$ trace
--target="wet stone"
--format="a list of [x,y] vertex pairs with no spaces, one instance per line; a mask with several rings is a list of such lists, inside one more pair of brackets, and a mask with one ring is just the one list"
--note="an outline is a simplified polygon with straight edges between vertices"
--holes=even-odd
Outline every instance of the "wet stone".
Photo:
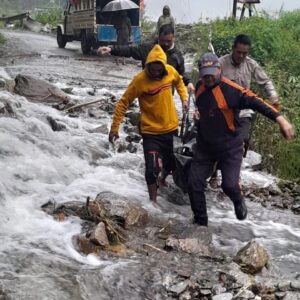
[[133,132],[132,132],[126,137],[126,141],[131,142],[139,143],[141,141],[142,137],[140,135]]
[[279,291],[285,292],[286,291],[290,290],[291,288],[291,283],[290,281],[287,281],[279,283],[277,287]]
[[126,150],[130,153],[136,153],[137,151],[137,147],[135,146],[131,143],[129,143],[126,148]]
[[169,288],[168,287],[168,291],[173,293],[177,295],[178,295],[185,291],[188,286],[189,286],[190,282],[190,280],[187,280],[180,282],[174,285]]
[[233,299],[233,295],[230,293],[225,293],[217,295],[216,295],[212,297],[212,300],[229,300]]
[[281,300],[279,299],[284,299],[285,295],[286,297],[286,292],[277,292],[275,293],[276,299]]
[[287,292],[284,298],[282,299],[287,300],[300,300],[300,293],[298,292]]
[[106,124],[104,124],[100,126],[90,130],[88,132],[92,133],[96,133],[107,134],[109,133],[109,131]]
[[292,281],[291,284],[291,289],[294,291],[299,291],[300,293],[300,280],[296,281]]
[[61,131],[66,130],[66,125],[62,123],[57,121],[51,117],[49,116],[47,116],[47,119],[53,131]]
[[276,296],[273,294],[264,294],[263,296],[262,294],[261,300],[276,300]]
[[0,78],[0,89],[4,89],[6,86],[6,81],[5,80]]
[[268,260],[268,254],[266,250],[258,243],[254,240],[248,242],[243,248],[239,250],[237,254],[234,258],[234,262],[238,263],[241,267],[242,271],[246,273],[254,274],[261,271],[263,267],[267,264]]

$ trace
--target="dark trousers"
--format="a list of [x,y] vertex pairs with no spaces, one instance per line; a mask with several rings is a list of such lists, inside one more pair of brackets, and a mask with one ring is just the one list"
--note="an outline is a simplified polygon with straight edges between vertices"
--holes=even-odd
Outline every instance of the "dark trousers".
[[172,132],[164,134],[157,135],[147,134],[142,134],[143,142],[143,146],[145,161],[145,178],[148,185],[154,184],[156,181],[161,168],[160,161],[161,161],[164,172],[169,173],[174,170],[176,165],[173,150],[173,139],[174,135],[177,135],[177,130]]
[[197,148],[194,154],[191,165],[188,182],[188,191],[192,210],[194,214],[195,220],[200,220],[207,219],[207,213],[205,193],[206,183],[206,179],[210,176],[216,162],[217,162],[222,174],[222,188],[225,194],[235,203],[240,202],[243,197],[239,182],[243,151],[243,146],[242,141],[240,143],[219,153],[214,153]]

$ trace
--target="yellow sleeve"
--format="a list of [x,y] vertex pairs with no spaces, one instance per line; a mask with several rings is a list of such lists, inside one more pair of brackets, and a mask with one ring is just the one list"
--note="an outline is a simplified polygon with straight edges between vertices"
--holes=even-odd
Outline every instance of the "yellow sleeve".
[[188,98],[187,91],[185,86],[181,75],[174,69],[174,74],[175,78],[174,82],[176,90],[180,97],[181,101],[187,100]]
[[139,96],[139,92],[137,86],[136,80],[134,78],[121,98],[118,102],[115,108],[112,125],[111,126],[111,132],[116,133],[118,133],[119,127],[130,104]]

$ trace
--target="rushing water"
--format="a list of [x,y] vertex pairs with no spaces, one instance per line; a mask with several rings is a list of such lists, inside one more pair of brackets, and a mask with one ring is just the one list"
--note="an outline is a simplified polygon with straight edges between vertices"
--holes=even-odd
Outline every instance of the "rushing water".
[[[81,221],[76,218],[70,218],[63,222],[58,222],[41,210],[41,205],[50,200],[54,200],[58,203],[75,200],[84,202],[87,196],[95,197],[100,191],[111,191],[126,197],[141,205],[152,214],[161,215],[162,218],[175,217],[190,222],[191,212],[189,206],[177,206],[166,201],[163,193],[159,198],[160,208],[154,208],[148,200],[143,173],[143,157],[140,146],[138,154],[116,153],[109,147],[106,134],[88,132],[102,124],[109,124],[110,118],[105,113],[101,119],[94,119],[86,117],[72,118],[48,106],[28,102],[26,98],[0,91],[0,101],[10,103],[17,115],[0,117],[0,234],[1,238],[0,251],[0,296],[2,290],[8,295],[8,299],[144,299],[140,296],[140,291],[147,290],[147,281],[140,278],[139,263],[137,257],[130,260],[121,259],[101,260],[93,255],[83,256],[74,249],[71,237],[81,232]],[[294,277],[300,266],[300,224],[299,217],[286,210],[282,211],[271,208],[263,208],[260,204],[249,203],[249,218],[242,223],[235,219],[232,205],[228,199],[218,199],[213,192],[208,192],[208,208],[214,244],[232,256],[245,243],[254,237],[267,248],[272,262],[278,266],[284,277]],[[242,176],[245,181],[253,181],[262,186],[269,184],[273,177],[245,170]],[[53,132],[47,121],[48,115],[67,126],[65,131]],[[128,285],[128,277],[133,283],[136,279],[136,284]],[[107,90],[97,90],[99,96]],[[85,91],[79,89],[77,98]]]

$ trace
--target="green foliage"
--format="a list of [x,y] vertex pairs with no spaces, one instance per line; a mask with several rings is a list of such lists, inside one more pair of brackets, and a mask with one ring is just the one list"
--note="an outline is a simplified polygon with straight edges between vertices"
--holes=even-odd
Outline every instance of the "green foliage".
[[59,7],[55,7],[57,8],[51,8],[44,11],[39,12],[34,15],[34,19],[39,22],[43,24],[50,24],[54,27],[55,27],[60,23],[62,22],[63,18],[63,9]]
[[5,42],[5,38],[3,37],[4,36],[0,34],[0,46],[4,44]]
[[155,30],[156,22],[152,21],[146,16],[143,15],[141,21],[141,29],[143,33],[142,38],[143,36],[143,42],[145,42],[153,40],[153,35]]

